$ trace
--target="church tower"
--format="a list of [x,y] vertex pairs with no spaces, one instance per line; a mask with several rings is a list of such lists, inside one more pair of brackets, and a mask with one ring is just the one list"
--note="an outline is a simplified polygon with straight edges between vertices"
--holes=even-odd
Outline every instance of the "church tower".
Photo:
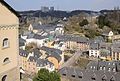
[[4,0],[0,0],[0,81],[20,81],[20,75],[18,63],[19,46],[18,41],[19,41],[18,38],[18,34],[19,22],[18,15],[13,8],[10,8],[12,7],[8,5]]

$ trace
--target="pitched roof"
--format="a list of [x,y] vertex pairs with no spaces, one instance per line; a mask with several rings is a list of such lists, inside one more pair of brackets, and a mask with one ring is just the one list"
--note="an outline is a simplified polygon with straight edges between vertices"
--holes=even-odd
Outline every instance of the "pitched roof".
[[8,4],[3,0],[0,0],[1,5],[2,4],[14,14],[18,17],[20,17],[20,15]]
[[[92,61],[87,65],[87,69],[90,70],[95,70],[99,71],[102,70],[108,72],[120,72],[120,64],[119,66],[120,62],[120,61]],[[95,67],[95,68],[94,69],[94,67]]]
[[115,81],[119,81],[120,77],[120,72],[115,73],[113,72],[96,71],[84,70],[83,70],[76,68],[65,67],[61,69],[60,68],[59,72],[63,77],[64,75],[64,79],[66,76],[66,78],[71,80],[72,79],[76,80],[77,81],[102,81],[102,79],[106,79],[106,81],[110,81],[110,79],[115,79]]
[[53,66],[53,63],[50,62],[46,59],[38,59],[37,62],[37,67],[43,67],[47,65]]
[[97,43],[91,43],[90,45],[90,49],[93,50],[98,50],[99,48],[99,44]]
[[76,36],[72,35],[60,35],[55,37],[59,39],[59,40],[66,41],[70,41],[81,42],[88,43],[89,41],[89,39],[85,37]]
[[20,49],[19,50],[19,55],[25,57],[27,57],[29,54],[27,51]]
[[62,53],[62,51],[58,49],[46,47],[47,46],[43,46],[42,45],[41,50],[44,50],[48,56],[47,55],[47,59],[49,57],[55,57],[60,63],[61,59],[61,56],[60,56]]

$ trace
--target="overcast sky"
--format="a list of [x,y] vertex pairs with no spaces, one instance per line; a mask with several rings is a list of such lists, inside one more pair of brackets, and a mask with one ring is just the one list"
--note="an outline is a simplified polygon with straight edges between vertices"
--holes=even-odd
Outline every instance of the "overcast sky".
[[46,6],[48,7],[53,6],[56,8],[54,9],[65,10],[69,11],[74,10],[79,10],[77,9],[82,10],[96,10],[109,9],[113,9],[115,5],[116,6],[120,6],[120,0],[4,0],[16,10],[20,10],[18,11],[23,10],[21,11],[26,10],[36,10],[41,9],[41,6]]

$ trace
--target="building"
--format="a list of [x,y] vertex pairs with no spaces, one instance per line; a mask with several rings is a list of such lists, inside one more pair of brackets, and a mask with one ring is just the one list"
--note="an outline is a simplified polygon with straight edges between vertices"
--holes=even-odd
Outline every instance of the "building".
[[22,49],[20,49],[19,52],[19,64],[22,69],[25,70],[27,69],[27,58],[29,54],[28,52]]
[[120,42],[115,42],[114,44],[113,42],[112,49],[112,55],[111,56],[112,60],[120,60]]
[[[49,47],[45,47],[45,46],[41,47],[40,51],[41,50],[42,53],[44,55],[43,57],[45,58],[48,59],[49,62],[53,63],[56,69],[58,69],[60,65],[64,62],[64,55],[61,50],[58,49],[55,49],[55,48],[49,48]],[[44,57],[45,56],[45,57]]]
[[120,72],[120,64],[119,66],[120,61],[91,61],[87,66],[87,70],[95,71],[99,71],[112,72]]
[[73,49],[84,50],[88,50],[89,48],[89,39],[85,37],[76,36],[72,35],[60,35],[55,37],[57,38],[57,39],[64,42],[64,44],[66,47],[66,49],[70,49],[75,50]]
[[98,71],[84,70],[83,70],[76,68],[65,67],[60,70],[59,71],[60,74],[62,79],[61,81],[119,81],[120,79],[120,72],[112,72]]
[[37,62],[37,69],[38,71],[43,68],[45,68],[49,70],[50,71],[54,71],[55,69],[54,64],[50,62],[46,59],[38,59]]
[[109,38],[111,40],[112,39],[114,34],[113,31],[105,26],[103,30],[103,34],[101,34],[105,37],[104,38],[108,40]]
[[90,44],[89,55],[91,57],[99,57],[100,55],[99,48],[99,44],[97,43],[92,43]]
[[49,7],[42,6],[41,9],[42,12],[49,12]]
[[12,7],[8,5],[4,0],[0,0],[0,81],[20,81],[20,75],[18,63],[19,48],[18,35],[19,21],[18,16],[19,16],[13,8],[10,8]]
[[54,11],[54,7],[50,7],[50,11]]

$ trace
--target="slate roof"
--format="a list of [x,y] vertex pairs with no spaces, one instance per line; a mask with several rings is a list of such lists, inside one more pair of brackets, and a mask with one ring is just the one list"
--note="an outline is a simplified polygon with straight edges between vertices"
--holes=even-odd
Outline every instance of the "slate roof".
[[62,51],[58,49],[46,47],[47,46],[42,46],[40,49],[45,51],[48,56],[47,55],[47,59],[49,57],[55,57],[60,63],[61,59],[61,56],[60,56],[62,53]]
[[29,62],[37,62],[38,58],[33,56],[30,56],[28,59]]
[[120,61],[91,61],[87,66],[87,70],[95,70],[99,71],[102,70],[108,72],[120,72]]
[[90,50],[98,50],[99,48],[99,44],[97,43],[90,43]]
[[58,49],[46,47],[47,46],[43,46],[39,49],[46,51],[48,53],[54,53],[60,55],[62,54],[62,51]]
[[43,54],[38,50],[40,49],[33,49],[32,52],[34,53],[34,57],[38,58]]
[[53,25],[40,25],[39,23],[35,23],[33,24],[32,25],[33,29],[47,31],[45,32],[54,31],[57,26]]
[[120,42],[113,42],[112,44],[112,48],[120,48]]
[[43,39],[48,38],[48,34],[47,36],[43,36],[36,34],[29,34],[27,37],[27,39],[32,39],[30,38],[39,39]]
[[113,81],[119,81],[120,79],[120,74],[118,71],[117,73],[111,72],[97,71],[83,70],[76,68],[65,67],[61,69],[60,68],[59,72],[61,75],[62,76],[67,78],[71,80],[71,78],[76,80],[79,81],[103,81],[101,80],[105,79],[105,81],[111,81],[109,80],[113,79]]
[[19,50],[19,55],[25,57],[27,57],[29,54],[27,51],[20,49]]
[[14,14],[18,17],[20,17],[20,15],[8,4],[3,0],[0,0],[0,3],[6,7],[8,9]]
[[60,35],[55,37],[62,41],[72,41],[79,42],[82,43],[80,42],[84,43],[88,43],[89,41],[89,39],[85,37],[76,36],[72,35]]
[[43,67],[47,65],[54,66],[54,64],[50,62],[46,59],[38,59],[37,62],[37,67]]
[[94,42],[97,43],[105,42],[104,38],[102,36],[98,36],[94,38]]
[[102,49],[111,50],[111,48],[112,44],[103,42],[99,43],[99,48]]
[[19,38],[19,46],[25,46],[25,43],[27,41],[21,38]]

